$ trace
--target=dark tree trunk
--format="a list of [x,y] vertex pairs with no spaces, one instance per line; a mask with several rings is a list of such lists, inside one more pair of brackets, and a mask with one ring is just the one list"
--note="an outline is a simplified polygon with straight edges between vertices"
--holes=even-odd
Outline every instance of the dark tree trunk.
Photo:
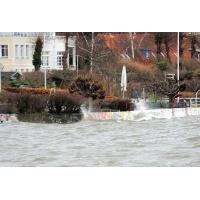
[[164,33],[164,43],[166,51],[167,58],[171,64],[170,53],[169,43],[170,39],[170,35],[169,34],[171,33]]
[[192,36],[191,39],[191,58],[193,58],[195,54],[196,50],[195,46],[196,44],[196,40],[195,36]]
[[65,34],[65,51],[63,57],[63,71],[66,71],[67,70],[69,66],[68,65],[68,39],[70,35],[69,31],[68,33],[67,31]]
[[184,50],[183,45],[184,33],[180,32],[179,35],[179,54],[181,58],[183,56],[183,52]]
[[160,60],[161,56],[161,49],[162,39],[163,41],[162,33],[155,33],[155,37],[156,51],[158,60]]

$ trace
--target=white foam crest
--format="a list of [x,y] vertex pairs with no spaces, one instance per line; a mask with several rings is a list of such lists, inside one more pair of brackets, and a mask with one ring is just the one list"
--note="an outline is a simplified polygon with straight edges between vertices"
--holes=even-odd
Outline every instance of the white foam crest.
[[198,108],[175,108],[173,109],[159,109],[143,110],[139,110],[124,112],[100,112],[98,113],[88,112],[86,116],[85,114],[85,119],[100,120],[107,120],[126,121],[142,121],[154,119],[167,119],[184,117],[198,115],[200,115],[200,109]]

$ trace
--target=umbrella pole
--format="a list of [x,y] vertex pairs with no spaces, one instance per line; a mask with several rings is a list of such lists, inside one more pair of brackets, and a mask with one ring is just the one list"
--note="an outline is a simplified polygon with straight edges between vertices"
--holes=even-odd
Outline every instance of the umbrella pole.
[[124,98],[124,89],[123,91],[123,100]]

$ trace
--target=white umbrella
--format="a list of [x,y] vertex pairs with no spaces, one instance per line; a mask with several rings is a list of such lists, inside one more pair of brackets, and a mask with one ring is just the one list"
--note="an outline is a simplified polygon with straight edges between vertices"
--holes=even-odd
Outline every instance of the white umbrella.
[[123,93],[123,99],[124,97],[124,92],[127,91],[127,79],[126,68],[127,67],[123,66],[121,78],[121,90]]

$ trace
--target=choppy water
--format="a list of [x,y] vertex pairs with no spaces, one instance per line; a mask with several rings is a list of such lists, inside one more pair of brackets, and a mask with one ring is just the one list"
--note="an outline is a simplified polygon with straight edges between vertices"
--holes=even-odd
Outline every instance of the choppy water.
[[26,123],[20,122],[16,124],[5,124],[0,126],[0,166],[200,166],[200,116],[188,116],[183,118],[161,119],[154,119],[143,121],[95,121],[83,120],[79,122],[71,124],[42,124]]

